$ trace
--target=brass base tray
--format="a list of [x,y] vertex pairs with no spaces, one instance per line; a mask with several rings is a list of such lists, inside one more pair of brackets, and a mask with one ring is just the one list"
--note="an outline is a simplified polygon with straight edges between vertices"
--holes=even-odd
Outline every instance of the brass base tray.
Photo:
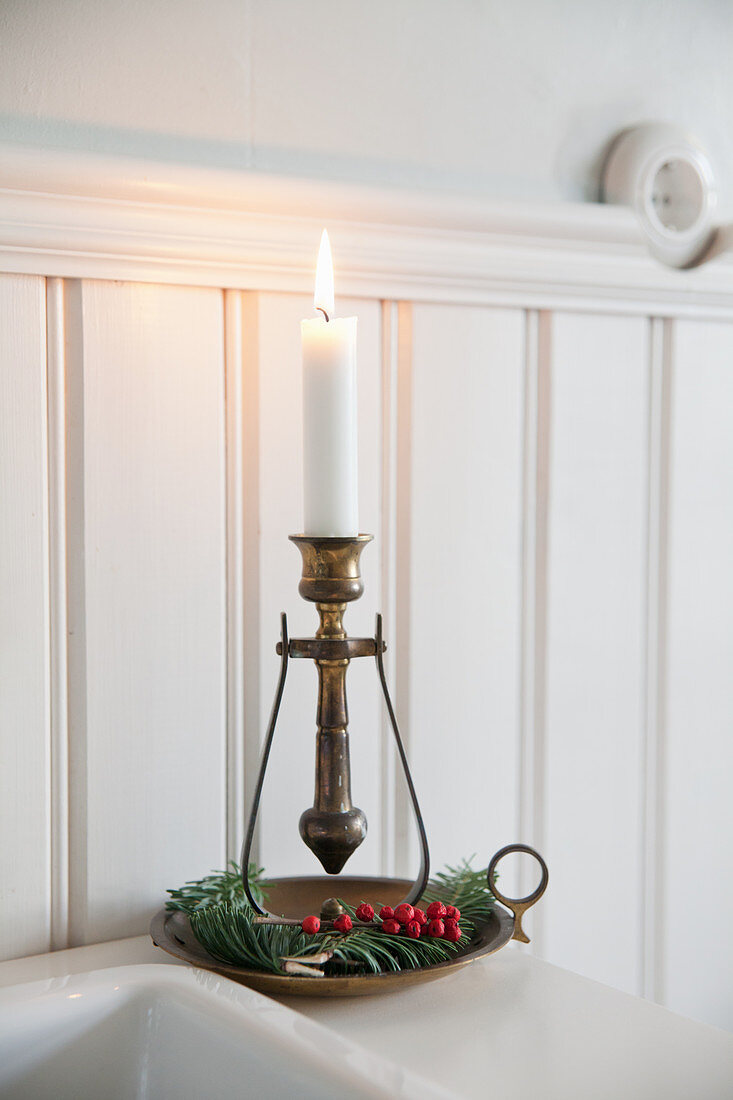
[[[279,975],[231,966],[217,961],[195,940],[187,916],[179,911],[160,910],[151,921],[150,932],[154,943],[173,956],[195,966],[220,974],[264,993],[310,996],[353,996],[391,992],[440,978],[482,957],[497,951],[511,939],[515,928],[515,916],[497,904],[487,921],[478,925],[471,941],[462,952],[446,962],[419,969],[390,973],[335,976],[312,978],[295,975]],[[308,913],[319,913],[324,898],[335,885],[320,876],[269,879],[267,901],[269,910],[286,916],[299,918]],[[393,906],[401,901],[412,884],[407,880],[391,878],[338,876],[337,895],[354,907],[365,899]]]

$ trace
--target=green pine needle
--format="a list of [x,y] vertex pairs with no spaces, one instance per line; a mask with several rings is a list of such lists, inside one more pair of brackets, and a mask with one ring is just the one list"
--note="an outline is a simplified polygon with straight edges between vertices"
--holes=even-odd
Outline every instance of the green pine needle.
[[[181,889],[168,889],[171,900],[165,904],[168,911],[179,910],[190,916],[197,909],[230,901],[235,906],[248,906],[245,896],[239,864],[230,860],[229,869],[215,871],[201,879],[189,881]],[[268,885],[264,878],[264,869],[257,867],[255,863],[249,863],[249,884],[256,901],[262,906]]]
[[[297,958],[332,950],[333,958],[325,967],[326,973],[369,972],[376,974],[421,968],[445,962],[465,949],[471,941],[475,924],[486,919],[493,908],[494,900],[487,886],[486,870],[473,870],[470,860],[464,860],[456,867],[448,867],[431,881],[421,900],[424,908],[434,899],[455,905],[461,910],[462,937],[458,943],[425,937],[415,940],[405,936],[389,936],[376,929],[361,928],[355,919],[355,930],[344,935],[331,932],[306,937],[299,927],[253,923],[254,912],[246,900],[237,863],[231,862],[230,870],[214,872],[202,879],[188,882],[181,889],[168,891],[171,897],[166,908],[181,910],[188,915],[194,935],[214,958],[229,965],[279,974],[284,973],[282,961],[283,956]],[[250,864],[250,884],[259,903],[263,904],[267,888],[263,869]],[[354,918],[354,909],[342,901],[346,911]]]
[[296,956],[313,952],[312,937],[308,937],[297,927],[254,924],[252,920],[254,913],[250,906],[230,901],[225,901],[195,909],[189,917],[194,935],[212,956],[230,965],[276,973],[284,973],[281,961],[281,956]]

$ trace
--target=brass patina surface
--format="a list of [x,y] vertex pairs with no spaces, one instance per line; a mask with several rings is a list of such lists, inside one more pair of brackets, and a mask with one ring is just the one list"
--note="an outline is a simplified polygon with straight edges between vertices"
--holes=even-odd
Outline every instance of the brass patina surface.
[[374,539],[369,533],[351,537],[292,535],[290,539],[298,548],[302,556],[302,574],[298,589],[301,596],[311,602],[329,604],[342,604],[358,599],[363,593],[364,587],[360,572],[360,556],[365,546]]

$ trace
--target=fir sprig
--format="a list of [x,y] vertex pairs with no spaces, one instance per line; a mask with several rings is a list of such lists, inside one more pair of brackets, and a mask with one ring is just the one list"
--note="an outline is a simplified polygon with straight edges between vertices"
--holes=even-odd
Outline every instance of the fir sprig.
[[[357,925],[353,931],[344,935],[330,932],[308,937],[298,927],[254,923],[252,909],[228,902],[217,905],[202,906],[190,914],[191,927],[197,939],[213,957],[230,965],[284,974],[282,958],[297,958],[328,951],[343,964],[356,964],[365,971],[376,973],[414,969],[446,961],[468,944],[470,928],[456,944],[441,939],[423,938],[415,940],[402,936],[389,936],[376,929],[360,929]],[[338,962],[334,962],[328,969],[339,972]]]
[[[239,864],[232,860],[228,865],[228,869],[215,871],[199,880],[191,880],[179,889],[169,889],[170,900],[166,903],[166,910],[180,910],[190,916],[197,909],[228,902],[237,907],[248,907],[244,891]],[[264,869],[259,867],[254,863],[250,863],[248,870],[249,883],[255,900],[262,906],[268,885],[264,878]]]
[[214,958],[231,965],[277,973],[284,973],[282,961],[283,956],[295,957],[313,952],[313,937],[306,936],[299,927],[258,924],[253,923],[254,912],[249,905],[230,901],[224,901],[219,903],[196,908],[189,916],[191,927],[197,939]]
[[[237,865],[232,862],[228,871],[215,872],[203,879],[189,882],[181,890],[170,890],[169,909],[181,909],[188,915],[194,935],[213,957],[230,965],[280,974],[284,973],[283,957],[300,958],[323,952],[333,952],[333,960],[326,965],[326,972],[361,971],[376,974],[430,966],[449,960],[469,945],[475,923],[487,918],[493,906],[493,898],[487,887],[486,871],[474,870],[469,859],[454,867],[448,867],[431,881],[421,900],[424,906],[437,899],[455,905],[461,910],[462,937],[458,943],[427,937],[418,939],[387,935],[378,929],[361,927],[355,919],[355,930],[344,935],[330,932],[307,937],[299,927],[262,924],[253,922],[254,912],[246,901]],[[250,881],[261,904],[267,887],[263,869],[250,865]],[[342,901],[346,911],[354,918],[354,909]]]

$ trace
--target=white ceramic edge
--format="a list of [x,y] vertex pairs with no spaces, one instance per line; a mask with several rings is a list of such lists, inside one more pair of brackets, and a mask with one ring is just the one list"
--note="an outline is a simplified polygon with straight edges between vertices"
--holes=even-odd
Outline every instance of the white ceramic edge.
[[334,1078],[343,1078],[344,1096],[354,1084],[354,1074],[359,1075],[364,1095],[445,1100],[452,1095],[390,1061],[369,1052],[348,1037],[338,1036],[339,1057],[335,1059],[330,1055],[334,1037],[329,1029],[261,994],[226,978],[197,968],[146,963],[78,972],[74,974],[41,978],[0,989],[0,1013],[19,1010],[41,997],[57,996],[65,998],[92,995],[119,989],[123,993],[149,991],[153,993],[177,991],[208,1000],[206,1010],[214,1020],[230,1023],[233,1017],[245,1020],[256,1029],[266,1029],[269,1037],[294,1050],[306,1073],[308,1064],[318,1063],[323,1072]]
[[582,308],[617,311],[732,315],[733,257],[721,256],[693,271],[672,271],[651,258],[636,216],[626,207],[598,204],[497,202],[475,195],[388,190],[358,185],[152,163],[96,155],[0,146],[0,270],[56,276],[119,279],[248,289],[311,292],[321,226],[329,225],[340,294],[432,301]]

